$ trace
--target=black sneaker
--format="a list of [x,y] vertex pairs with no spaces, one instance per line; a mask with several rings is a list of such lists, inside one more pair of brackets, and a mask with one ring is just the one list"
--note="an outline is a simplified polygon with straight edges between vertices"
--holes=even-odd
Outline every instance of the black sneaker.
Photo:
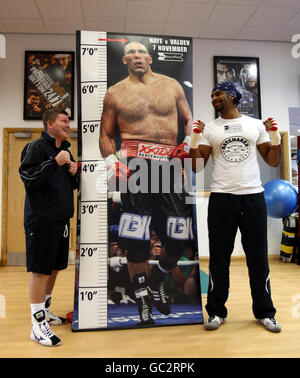
[[34,341],[39,343],[44,346],[57,346],[61,344],[61,340],[52,332],[46,320],[45,313],[42,309],[41,311],[35,313],[32,318],[32,322],[31,339]]
[[155,306],[158,310],[161,313],[165,315],[169,315],[171,311],[170,308],[170,303],[169,298],[165,291],[163,282],[162,281],[157,289],[156,289],[149,287],[151,286],[148,287],[150,292],[152,296],[153,302]]

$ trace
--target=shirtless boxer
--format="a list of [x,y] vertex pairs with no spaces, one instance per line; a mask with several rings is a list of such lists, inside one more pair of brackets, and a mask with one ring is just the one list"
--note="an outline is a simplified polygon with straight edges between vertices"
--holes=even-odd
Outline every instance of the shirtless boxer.
[[[100,149],[108,168],[108,177],[112,173],[122,179],[127,180],[130,174],[128,167],[118,160],[116,154],[115,133],[118,126],[122,142],[120,153],[120,157],[127,155],[127,159],[138,157],[143,157],[148,163],[154,159],[152,151],[156,151],[155,160],[162,160],[175,157],[183,158],[188,156],[192,118],[191,112],[183,90],[179,83],[175,80],[166,76],[152,72],[151,67],[152,59],[145,46],[137,42],[131,42],[125,46],[124,55],[121,60],[127,65],[129,76],[125,79],[110,87],[105,95],[100,132]],[[128,251],[127,257],[129,274],[134,290],[141,320],[139,324],[153,324],[149,292],[155,305],[159,311],[165,314],[170,314],[170,307],[163,286],[163,279],[175,265],[183,253],[191,237],[190,227],[191,223],[191,206],[185,204],[185,193],[161,193],[157,194],[145,193],[127,193],[122,202],[123,212],[121,216],[119,227],[119,236]],[[146,266],[149,255],[150,233],[150,227],[155,230],[163,245],[158,267],[152,269],[149,279],[146,274]],[[184,141],[176,147],[178,134],[178,115],[184,124]],[[136,227],[130,227],[134,223]]]

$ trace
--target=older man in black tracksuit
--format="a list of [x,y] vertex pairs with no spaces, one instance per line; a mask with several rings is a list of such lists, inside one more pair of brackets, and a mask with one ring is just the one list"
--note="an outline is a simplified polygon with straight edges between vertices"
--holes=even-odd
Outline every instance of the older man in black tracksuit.
[[79,177],[77,170],[77,164],[68,149],[71,145],[67,140],[70,129],[70,123],[67,115],[64,111],[52,109],[44,113],[43,118],[44,128],[41,137],[26,145],[22,152],[19,173],[25,185],[26,193],[24,216],[24,222],[26,238],[27,271],[32,273],[30,281],[30,295],[32,323],[31,339],[47,346],[59,345],[62,341],[50,330],[49,325],[65,324],[66,320],[51,313],[49,309],[51,301],[51,295],[58,271],[66,268],[68,264],[69,240],[69,222],[74,212],[74,205],[73,191],[78,187]]

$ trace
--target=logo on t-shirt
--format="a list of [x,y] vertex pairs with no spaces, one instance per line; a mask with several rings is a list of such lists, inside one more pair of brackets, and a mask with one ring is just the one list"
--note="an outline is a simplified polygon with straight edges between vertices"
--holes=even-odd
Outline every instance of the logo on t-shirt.
[[250,150],[249,145],[249,141],[245,138],[240,136],[236,136],[234,137],[230,137],[225,139],[221,144],[221,152],[223,157],[226,161],[233,162],[240,162],[246,159],[249,155]]
[[224,128],[224,132],[227,133],[237,133],[242,132],[242,125],[240,124],[232,124],[230,125],[225,125]]

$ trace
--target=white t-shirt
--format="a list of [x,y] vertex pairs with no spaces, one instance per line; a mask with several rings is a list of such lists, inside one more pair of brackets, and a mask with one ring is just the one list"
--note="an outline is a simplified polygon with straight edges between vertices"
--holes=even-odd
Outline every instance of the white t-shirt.
[[205,126],[204,131],[201,135],[199,145],[209,145],[212,149],[212,158],[213,162],[211,192],[217,192],[239,194],[245,194],[258,193],[264,190],[261,184],[260,173],[257,157],[257,145],[270,141],[270,138],[261,120],[254,119],[248,116],[242,115],[241,117],[233,119],[224,119],[220,117]]

